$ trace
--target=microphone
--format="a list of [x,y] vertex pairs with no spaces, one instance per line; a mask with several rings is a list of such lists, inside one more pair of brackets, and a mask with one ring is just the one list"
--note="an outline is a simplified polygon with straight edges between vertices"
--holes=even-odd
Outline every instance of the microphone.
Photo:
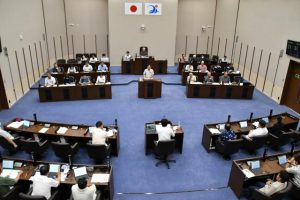
[[251,121],[252,123],[253,113],[252,111],[250,114],[250,118],[249,121],[250,119],[250,123]]
[[263,157],[263,161],[267,160],[266,159],[267,153],[267,148],[264,148]]
[[269,118],[271,118],[273,113],[273,109],[271,109],[269,114]]
[[228,123],[230,123],[231,115],[228,115],[227,122]]
[[291,150],[290,151],[290,155],[293,156],[294,154],[295,142],[290,143],[292,144]]
[[117,119],[115,119],[115,127],[117,127]]
[[36,124],[37,121],[37,116],[35,112],[33,115],[33,117]]

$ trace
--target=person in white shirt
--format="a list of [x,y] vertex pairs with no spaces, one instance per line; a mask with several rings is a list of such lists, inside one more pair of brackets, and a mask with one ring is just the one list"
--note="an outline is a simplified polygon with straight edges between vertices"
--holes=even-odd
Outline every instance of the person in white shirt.
[[67,73],[77,73],[77,70],[75,66],[71,66],[70,68],[69,66]]
[[33,182],[33,190],[31,195],[38,195],[45,196],[48,200],[51,196],[51,187],[58,187],[58,186],[60,183],[60,173],[57,174],[57,178],[55,179],[49,178],[48,175],[49,171],[49,167],[46,165],[44,165],[40,167],[40,174],[37,173],[29,179]]
[[295,184],[299,187],[300,187],[300,155],[296,155],[298,156],[293,157],[290,159],[289,159],[287,164],[286,165],[286,170],[287,172],[292,174],[294,175],[294,179],[293,180]]
[[146,79],[152,79],[154,75],[154,73],[153,68],[152,70],[150,65],[149,64],[145,70],[144,70],[143,74],[143,78]]
[[87,62],[86,63],[83,67],[83,72],[89,72],[93,71],[93,67]]
[[187,84],[193,83],[197,82],[197,79],[195,75],[192,74],[194,73],[189,73],[189,76],[187,78]]
[[56,79],[55,78],[51,76],[51,73],[47,73],[47,77],[45,79],[45,87],[51,87],[55,85],[56,83]]
[[249,131],[248,135],[246,135],[246,139],[250,139],[254,137],[265,136],[269,135],[268,134],[268,129],[266,127],[266,123],[265,121],[261,119],[260,121],[259,119],[259,127],[255,129]]
[[158,135],[158,141],[163,141],[170,140],[172,136],[173,137],[175,136],[175,132],[174,132],[170,123],[169,120],[165,119],[162,119],[161,122],[161,126],[157,126],[156,129],[156,131]]
[[194,71],[194,68],[192,64],[187,64],[185,67],[185,71],[192,72]]
[[82,62],[86,62],[88,60],[87,56],[86,58],[84,54],[81,59]]
[[108,71],[108,68],[106,64],[105,65],[103,61],[100,61],[102,62],[98,65],[97,70],[97,71],[101,71],[104,72]]
[[94,56],[96,55],[92,55],[92,56],[89,61],[89,63],[96,63],[98,61],[97,57]]
[[105,62],[109,62],[109,58],[107,57],[105,53],[103,53],[100,59],[100,61]]
[[96,80],[96,84],[104,84],[106,82],[106,78],[104,74],[100,74],[97,78]]
[[0,136],[7,140],[10,144],[14,146],[15,150],[18,146],[14,141],[14,137],[8,132],[4,130],[0,127]]
[[96,129],[95,127],[92,133],[92,144],[103,144],[108,145],[106,144],[106,140],[108,137],[108,132],[104,130],[102,121],[98,121],[97,123],[96,121]]
[[123,57],[123,61],[130,61],[132,58],[132,54],[131,56],[129,51],[126,51],[126,53]]
[[225,54],[223,58],[221,58],[221,63],[230,63],[230,61],[228,60],[226,55]]
[[72,189],[72,195],[74,200],[95,200],[96,198],[96,187],[95,185],[90,183],[88,185],[86,178],[80,178],[77,182],[77,184],[72,186],[71,191]]

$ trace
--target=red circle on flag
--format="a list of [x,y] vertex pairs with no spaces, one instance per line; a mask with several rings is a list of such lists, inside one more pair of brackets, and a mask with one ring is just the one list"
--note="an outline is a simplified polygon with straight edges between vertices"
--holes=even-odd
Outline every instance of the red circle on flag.
[[130,8],[131,13],[132,12],[136,12],[137,11],[137,7],[134,5],[133,4]]

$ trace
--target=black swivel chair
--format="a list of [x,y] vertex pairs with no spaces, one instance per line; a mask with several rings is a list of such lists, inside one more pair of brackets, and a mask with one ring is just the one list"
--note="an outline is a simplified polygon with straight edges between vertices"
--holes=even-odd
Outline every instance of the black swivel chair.
[[51,143],[54,151],[55,155],[63,159],[64,159],[64,161],[68,160],[69,164],[72,165],[72,157],[76,152],[77,154],[78,148],[78,143],[73,144],[75,145],[68,144],[70,143],[53,142]]
[[9,192],[3,195],[0,195],[0,199],[3,200],[19,200],[19,193],[28,191],[29,187],[29,184],[21,184],[17,183]]
[[58,59],[57,62],[58,66],[60,64],[66,64],[66,60],[64,59]]
[[48,145],[48,140],[42,141],[44,142],[40,142],[30,139],[20,139],[20,143],[21,149],[30,154],[33,161],[35,161],[37,157],[41,156],[46,150]]
[[269,146],[274,149],[278,149],[278,148],[287,144],[291,143],[291,138],[293,137],[294,133],[295,132],[283,132],[283,130],[279,137],[274,135],[271,133],[269,133],[269,139],[268,137]]
[[290,192],[292,188],[292,183],[290,182],[288,182],[286,188],[270,196],[265,195],[265,194],[258,190],[257,189],[253,191],[252,198],[250,199],[255,200],[280,200],[289,199]]
[[93,144],[87,143],[86,146],[89,157],[94,159],[97,164],[105,163],[103,162],[106,161],[109,166],[110,164],[110,145],[107,146],[102,144]]
[[268,135],[264,136],[257,136],[250,139],[248,139],[245,137],[243,137],[243,147],[251,154],[256,154],[256,150],[264,146],[267,140],[268,136]]
[[291,196],[293,200],[300,200],[300,187],[296,185],[293,181],[291,181],[292,185],[293,185],[291,191]]
[[[140,49],[140,56],[148,56],[148,47],[144,46],[141,46]],[[145,50],[143,53],[142,49],[145,48]]]
[[[27,194],[23,193],[19,193],[19,197],[18,200],[46,200],[48,199],[44,196],[38,195],[31,195],[32,191],[31,189]],[[51,196],[48,200],[60,200],[59,192],[57,189]]]
[[223,155],[223,157],[225,160],[229,160],[230,159],[230,155],[237,153],[242,145],[243,140],[241,139],[234,139],[236,140],[221,141],[217,140],[216,145],[216,149],[215,147],[216,152],[217,152]]
[[158,141],[157,145],[155,147],[155,152],[158,156],[159,161],[156,164],[156,166],[161,165],[159,164],[165,163],[167,166],[169,170],[170,168],[169,163],[171,162],[176,163],[176,160],[170,160],[169,161],[168,156],[174,152],[175,146],[175,140],[171,139],[171,140],[162,141]]

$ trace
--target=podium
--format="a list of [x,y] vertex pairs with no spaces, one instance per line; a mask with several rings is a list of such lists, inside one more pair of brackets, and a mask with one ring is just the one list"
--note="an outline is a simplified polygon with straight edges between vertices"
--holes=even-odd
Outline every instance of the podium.
[[138,83],[138,98],[152,99],[157,98],[161,98],[162,82],[160,79],[145,79],[141,78]]

